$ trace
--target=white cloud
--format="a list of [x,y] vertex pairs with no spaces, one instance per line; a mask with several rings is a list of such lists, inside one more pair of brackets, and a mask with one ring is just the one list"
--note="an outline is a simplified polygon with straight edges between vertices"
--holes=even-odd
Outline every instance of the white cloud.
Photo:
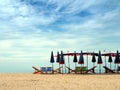
[[6,50],[12,47],[13,46],[13,42],[8,40],[0,40],[0,49],[1,51]]

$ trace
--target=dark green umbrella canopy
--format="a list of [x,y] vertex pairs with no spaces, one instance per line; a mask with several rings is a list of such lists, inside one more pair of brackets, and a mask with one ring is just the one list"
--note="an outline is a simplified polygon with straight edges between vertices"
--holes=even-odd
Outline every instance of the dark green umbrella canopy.
[[102,64],[102,60],[101,53],[99,50],[98,59],[98,64]]
[[79,60],[78,64],[84,64],[84,59],[82,51],[81,51]]
[[64,58],[63,51],[61,51],[60,60],[59,59],[59,64],[64,64]]
[[59,63],[60,59],[60,55],[58,51],[57,53],[57,57],[56,62]]
[[73,61],[74,62],[76,63],[77,62],[77,58],[76,53],[75,51]]
[[116,54],[114,63],[117,64],[119,64],[120,63],[119,54],[118,49]]
[[109,55],[108,62],[112,62],[112,57],[113,56]]
[[92,61],[93,63],[97,61],[96,60],[94,52],[93,51]]
[[54,59],[53,50],[51,53],[50,63],[54,63]]
[[109,55],[108,61],[110,64],[110,69],[111,69],[112,57],[113,56]]

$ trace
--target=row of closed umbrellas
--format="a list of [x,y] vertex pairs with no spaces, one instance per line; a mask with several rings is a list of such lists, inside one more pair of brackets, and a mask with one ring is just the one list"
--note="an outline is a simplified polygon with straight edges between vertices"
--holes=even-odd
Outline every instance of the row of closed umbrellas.
[[[92,55],[92,59],[93,65],[94,67],[96,60],[96,56],[98,56],[98,59],[97,64],[99,64],[99,71],[101,72],[100,67],[101,69],[101,65],[100,64],[104,63],[102,61],[102,56],[106,56],[104,57],[108,56],[108,61],[110,64],[110,69],[111,67],[111,63],[113,62],[112,57],[115,57],[114,63],[117,64],[119,64],[120,62],[119,52],[118,49],[116,53],[107,53],[101,54],[101,51],[98,52],[100,53],[93,53],[95,52],[91,53],[86,53],[81,51],[81,53],[75,53],[77,52],[71,53],[65,53],[64,55],[62,50],[61,53],[57,52],[56,58],[56,62],[60,64],[58,65],[63,64],[65,64],[64,56],[67,56],[65,55],[70,56],[70,55],[73,56],[73,61],[75,64],[75,68],[76,66],[77,61],[79,65],[80,63],[81,65],[84,64],[84,57],[82,56],[86,55],[89,56],[87,55]],[[54,57],[55,57],[53,53],[53,50],[51,53],[50,63],[52,63],[52,67],[54,68],[53,64],[55,61]],[[79,56],[79,60],[78,61],[77,56]],[[87,61],[88,63],[88,60]]]

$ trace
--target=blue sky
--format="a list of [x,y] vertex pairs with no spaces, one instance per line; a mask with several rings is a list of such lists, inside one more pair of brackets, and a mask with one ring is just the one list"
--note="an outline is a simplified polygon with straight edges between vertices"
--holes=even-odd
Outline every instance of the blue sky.
[[[5,71],[9,71],[13,72],[18,71],[25,71],[21,68],[21,64],[26,70],[30,70],[32,65],[37,65],[38,67],[42,65],[49,65],[50,52],[53,51],[55,52],[63,50],[64,52],[71,51],[69,52],[74,52],[75,51],[80,52],[80,50],[87,51],[91,51],[95,50],[96,51],[100,50],[113,51],[120,50],[120,1],[118,0],[66,0],[60,1],[62,0],[4,0],[0,0],[0,68],[5,68],[12,67],[7,70],[0,69],[1,72]],[[17,67],[14,70],[13,67]]]

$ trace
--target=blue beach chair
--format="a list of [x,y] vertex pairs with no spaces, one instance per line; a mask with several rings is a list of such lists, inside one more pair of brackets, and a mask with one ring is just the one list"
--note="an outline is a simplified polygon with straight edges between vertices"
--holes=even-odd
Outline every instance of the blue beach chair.
[[52,67],[47,67],[47,73],[52,73],[53,69],[52,71]]
[[119,73],[120,71],[120,66],[118,66],[117,69],[117,73]]
[[47,73],[47,68],[45,67],[41,67],[42,74],[43,73]]

